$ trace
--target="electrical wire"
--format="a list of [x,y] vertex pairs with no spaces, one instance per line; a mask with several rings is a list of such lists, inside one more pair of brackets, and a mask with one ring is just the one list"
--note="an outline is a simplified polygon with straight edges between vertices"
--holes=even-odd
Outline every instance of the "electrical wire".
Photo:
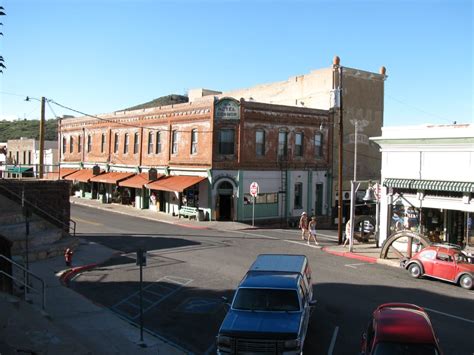
[[428,112],[415,106],[402,101],[390,95],[386,94],[388,98],[389,98],[399,103],[412,108],[421,112],[427,115],[432,116],[447,122],[452,123],[453,121],[441,116]]

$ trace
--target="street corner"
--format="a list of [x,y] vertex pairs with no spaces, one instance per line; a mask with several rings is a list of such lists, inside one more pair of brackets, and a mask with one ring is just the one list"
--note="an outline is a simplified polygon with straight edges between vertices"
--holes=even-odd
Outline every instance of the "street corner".
[[98,266],[97,262],[92,264],[84,265],[70,268],[60,272],[57,274],[59,277],[61,284],[68,287],[71,279],[78,274],[85,271],[90,270]]
[[359,254],[352,252],[343,250],[333,248],[329,247],[324,247],[320,249],[329,254],[330,254],[342,257],[353,259],[364,261],[370,263],[377,263],[378,258],[370,256]]

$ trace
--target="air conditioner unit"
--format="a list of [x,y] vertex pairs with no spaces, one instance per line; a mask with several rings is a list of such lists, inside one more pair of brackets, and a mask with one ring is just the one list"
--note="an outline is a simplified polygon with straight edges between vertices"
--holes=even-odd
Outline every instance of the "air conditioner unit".
[[[349,191],[342,191],[342,199],[345,200],[350,200],[351,198],[351,192]],[[338,191],[336,191],[335,196],[335,200],[338,201]]]

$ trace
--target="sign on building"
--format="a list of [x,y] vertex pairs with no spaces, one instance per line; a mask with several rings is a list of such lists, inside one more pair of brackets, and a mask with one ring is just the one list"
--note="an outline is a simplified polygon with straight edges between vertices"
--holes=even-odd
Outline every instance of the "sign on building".
[[240,120],[240,104],[237,100],[230,98],[225,98],[218,100],[215,104],[215,120]]

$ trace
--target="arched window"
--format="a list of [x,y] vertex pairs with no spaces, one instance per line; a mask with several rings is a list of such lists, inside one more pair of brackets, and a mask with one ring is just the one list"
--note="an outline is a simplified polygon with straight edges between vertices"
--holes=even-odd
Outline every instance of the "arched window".
[[124,154],[127,154],[129,150],[129,135],[127,132],[124,137]]
[[71,135],[70,140],[70,153],[73,153],[74,139]]
[[287,157],[288,153],[288,132],[286,131],[280,131],[278,137],[278,156],[281,157]]
[[150,131],[148,135],[148,154],[152,154],[153,152],[153,132]]
[[82,138],[79,134],[78,138],[78,142],[77,144],[78,148],[78,152],[80,153],[82,149]]
[[92,146],[92,136],[89,134],[87,137],[87,151],[88,153],[91,152]]
[[134,137],[134,154],[137,154],[139,149],[139,136],[138,132],[135,132]]
[[256,130],[256,155],[259,156],[264,156],[265,154],[265,132],[263,129],[260,129]]
[[119,143],[119,137],[118,133],[115,133],[114,136],[114,153],[118,153]]
[[64,138],[63,136],[62,145],[62,153],[65,154],[66,150],[67,141],[65,136]]
[[191,132],[191,154],[196,154],[197,152],[198,137],[198,133],[197,129],[193,129]]
[[162,151],[162,133],[161,131],[157,131],[156,134],[156,154],[160,154]]

